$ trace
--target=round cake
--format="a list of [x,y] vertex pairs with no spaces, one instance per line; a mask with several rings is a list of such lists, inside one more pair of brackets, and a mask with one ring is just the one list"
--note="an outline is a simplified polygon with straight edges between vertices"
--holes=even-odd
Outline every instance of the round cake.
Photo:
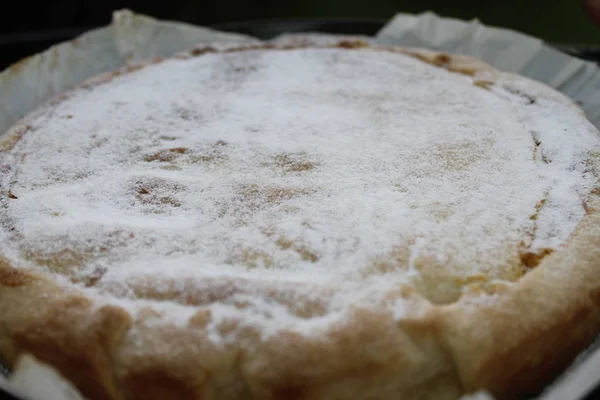
[[0,139],[0,353],[9,366],[22,354],[30,354],[54,366],[91,400],[158,399],[262,399],[269,400],[452,399],[482,388],[504,399],[537,392],[555,376],[600,332],[600,135],[571,100],[540,83],[498,71],[471,58],[410,49],[380,48],[355,41],[329,46],[261,46],[218,51],[209,47],[132,67],[93,79],[30,113]]

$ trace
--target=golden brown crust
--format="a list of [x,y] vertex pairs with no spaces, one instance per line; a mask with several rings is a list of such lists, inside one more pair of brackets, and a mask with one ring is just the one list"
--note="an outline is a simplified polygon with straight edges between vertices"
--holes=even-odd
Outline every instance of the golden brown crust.
[[[375,313],[357,309],[352,318],[335,325],[321,335],[305,336],[286,330],[262,340],[256,331],[245,329],[237,342],[217,345],[208,340],[210,312],[200,307],[187,325],[152,325],[153,311],[149,309],[134,316],[115,306],[98,307],[84,295],[41,276],[20,270],[0,258],[0,348],[7,362],[12,366],[21,353],[30,353],[54,366],[92,400],[151,399],[239,399],[300,400],[381,398],[386,399],[455,399],[463,392],[484,388],[506,397],[539,390],[584,348],[600,330],[600,228],[599,201],[597,196],[588,201],[588,214],[564,249],[545,257],[537,267],[517,282],[497,291],[493,301],[481,302],[478,294],[469,295],[452,304],[435,306],[418,297],[414,297],[414,309],[407,318],[397,321],[387,312]],[[454,72],[476,76],[482,72],[498,74],[484,64],[466,57],[449,56],[421,50],[398,50]],[[8,136],[0,150],[11,148],[27,125],[24,119]],[[113,76],[144,67],[139,66],[93,79],[81,87],[89,87],[109,81]],[[236,328],[234,322],[222,321],[218,328],[224,332]],[[541,88],[541,93],[558,98],[569,107],[569,103],[549,89]],[[340,43],[343,48],[362,47],[362,43]],[[202,49],[189,52],[193,57],[214,50]],[[412,297],[410,293],[398,293],[397,297]]]
[[[501,296],[498,302],[482,305],[469,305],[463,301],[444,308],[444,318],[447,329],[445,339],[454,356],[465,388],[469,389],[485,387],[499,394],[512,395],[520,393],[535,393],[567,366],[593,339],[600,329],[600,287],[598,280],[600,273],[600,215],[592,212],[580,225],[564,250],[546,257],[536,269],[528,274]],[[597,196],[588,201],[596,206],[600,202]],[[522,310],[528,310],[525,319]]]
[[[7,363],[13,365],[20,353],[31,353],[41,360],[54,366],[86,394],[93,393],[93,398],[104,399],[121,399],[113,377],[111,356],[116,346],[129,326],[130,316],[121,309],[114,307],[95,308],[92,301],[79,293],[64,291],[51,282],[38,277],[28,277],[26,284],[6,286],[0,292],[0,312],[2,316],[3,335],[1,344],[2,354]],[[16,270],[4,264],[0,264],[2,282],[5,286],[6,277],[13,277],[17,274]]]

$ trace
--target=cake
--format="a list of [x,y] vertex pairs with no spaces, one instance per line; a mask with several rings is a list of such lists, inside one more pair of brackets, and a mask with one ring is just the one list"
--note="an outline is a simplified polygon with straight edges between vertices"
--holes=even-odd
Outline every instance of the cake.
[[332,46],[251,46],[220,51],[207,46],[99,76],[56,98],[22,119],[0,139],[0,353],[9,366],[28,353],[55,367],[89,399],[292,399],[452,399],[483,388],[502,399],[537,393],[584,349],[600,331],[600,134],[571,100],[538,82],[502,72],[470,57],[344,41]]

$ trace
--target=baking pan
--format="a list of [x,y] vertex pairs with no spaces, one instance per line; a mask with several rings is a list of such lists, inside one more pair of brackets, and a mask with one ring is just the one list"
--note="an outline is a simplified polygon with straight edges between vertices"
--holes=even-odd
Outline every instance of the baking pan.
[[[285,33],[299,33],[316,32],[334,34],[345,34],[373,36],[387,23],[388,19],[378,19],[329,18],[325,19],[283,19],[222,23],[211,25],[211,28],[230,32],[243,33],[264,40],[268,40]],[[34,32],[6,35],[0,35],[0,71],[12,64],[27,56],[41,52],[54,44],[69,40],[93,28],[94,27],[83,27],[74,29]],[[566,53],[579,58],[596,62],[600,64],[600,46],[593,47],[570,44],[552,44],[552,46]],[[582,353],[564,373],[556,379],[554,383],[559,383],[576,370],[578,366],[586,360],[595,349],[600,348],[600,338],[586,351]],[[600,386],[581,399],[589,400],[600,397]],[[20,400],[5,392],[0,389],[0,399],[15,400]],[[0,366],[0,373],[6,373]],[[577,399],[563,399],[567,400],[579,400]]]

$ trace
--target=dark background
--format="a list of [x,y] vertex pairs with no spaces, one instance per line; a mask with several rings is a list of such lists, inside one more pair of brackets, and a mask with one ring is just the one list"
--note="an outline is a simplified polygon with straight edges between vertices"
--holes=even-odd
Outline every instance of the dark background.
[[[46,1],[28,0],[0,0],[0,71],[21,59],[40,52],[57,43],[71,39],[84,31],[110,23],[112,12],[124,8],[161,19],[176,20],[201,25],[212,25],[242,21],[275,19],[338,18],[354,18],[388,20],[397,12],[418,13],[431,10],[442,16],[471,20],[476,18],[488,25],[511,28],[540,38],[577,57],[600,62],[600,27],[596,27],[585,14],[582,6],[583,0],[129,0],[50,0]],[[355,24],[347,25],[341,31],[339,25],[325,27],[320,24],[318,29],[331,33],[374,34],[381,25],[372,21],[361,28]],[[282,29],[288,30],[291,25],[261,24],[261,32],[244,31],[267,40]],[[312,26],[294,25],[297,30],[315,30]],[[229,26],[229,30],[239,30],[239,26]]]
[[95,27],[109,23],[112,10],[123,8],[165,19],[172,19],[207,25],[218,23],[257,19],[303,17],[368,17],[389,18],[396,12],[401,11],[414,13],[431,10],[444,16],[452,16],[465,19],[478,18],[486,24],[508,27],[537,36],[554,43],[586,44],[600,45],[600,31],[586,17],[581,7],[582,0],[372,0],[137,0],[128,1],[108,0],[62,0],[38,2],[11,0],[1,0],[0,5],[0,31],[5,41],[8,33],[72,28]]

